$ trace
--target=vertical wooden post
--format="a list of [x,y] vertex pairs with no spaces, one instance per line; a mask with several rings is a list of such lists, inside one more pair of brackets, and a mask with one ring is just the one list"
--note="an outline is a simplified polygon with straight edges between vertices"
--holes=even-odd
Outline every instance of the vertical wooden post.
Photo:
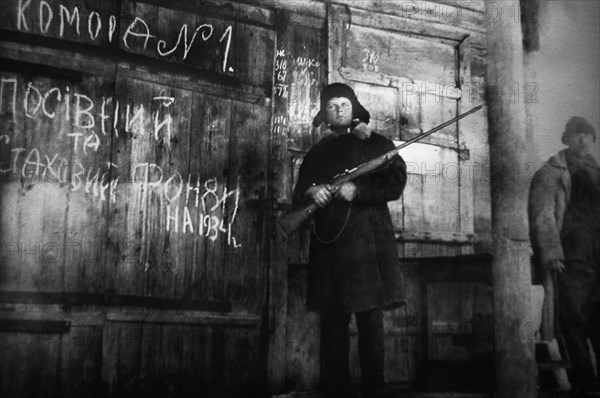
[[[269,212],[269,218],[271,225],[269,271],[268,278],[269,282],[268,313],[266,317],[268,324],[266,337],[268,341],[267,376],[268,389],[270,393],[279,393],[285,390],[286,370],[286,335],[288,282],[286,249],[287,243],[284,236],[276,230],[275,219],[278,215],[275,207],[278,202],[285,200],[285,179],[290,177],[286,172],[286,165],[289,161],[287,143],[287,137],[282,135],[275,121],[279,117],[287,116],[287,101],[273,94],[271,133],[270,142],[270,169],[271,181],[269,187],[269,197],[273,202]],[[288,21],[288,15],[286,11],[280,10],[275,13],[279,22],[276,28],[276,38],[274,50],[274,65],[286,59],[284,54],[289,43],[291,32]],[[273,84],[284,83],[285,77],[277,77],[278,67],[274,66]]]
[[527,185],[522,170],[526,160],[525,145],[526,124],[525,111],[522,100],[513,90],[522,90],[523,78],[523,54],[522,35],[518,7],[512,2],[488,2],[486,6],[488,65],[488,111],[491,171],[493,252],[493,288],[495,332],[496,398],[527,398],[536,396],[536,370],[532,350],[528,343],[527,322],[530,304],[530,267],[525,254],[528,240],[526,204],[527,206]]
[[344,30],[348,28],[349,15],[347,13],[348,9],[346,6],[335,4],[327,4],[328,38],[328,84],[339,82],[345,83],[345,80],[338,70],[338,65],[343,65],[344,51],[345,51]]

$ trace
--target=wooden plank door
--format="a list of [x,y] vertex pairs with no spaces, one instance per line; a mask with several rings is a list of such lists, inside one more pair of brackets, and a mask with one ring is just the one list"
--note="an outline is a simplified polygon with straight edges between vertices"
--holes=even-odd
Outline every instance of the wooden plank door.
[[[411,30],[389,15],[341,6],[330,5],[328,9],[329,37],[329,82],[345,82],[353,87],[360,101],[371,112],[371,123],[377,131],[399,144],[452,118],[470,107],[470,99],[461,97],[460,83],[469,77],[468,41],[461,37],[438,37]],[[470,180],[461,178],[461,165],[467,154],[461,128],[457,122],[400,152],[407,164],[408,180],[403,196],[389,205],[398,241],[399,257],[436,257],[466,254],[472,250],[472,246],[454,243],[467,241],[473,232],[473,190]],[[423,325],[419,322],[422,312],[418,280],[404,272],[408,305],[398,310],[386,313],[386,382],[409,382],[419,378],[418,365],[423,362],[422,339],[428,339],[429,325]],[[354,379],[358,381],[358,363],[355,336],[353,340],[351,367]]]
[[[170,394],[190,395],[193,391],[222,396],[265,386],[265,343],[263,337],[263,311],[267,301],[270,225],[271,94],[276,37],[270,10],[235,3],[202,5],[183,2],[129,1],[6,1],[1,23],[0,59],[0,236],[2,243],[0,290],[2,317],[10,316],[17,329],[0,330],[0,350],[4,359],[0,372],[1,396],[76,396],[91,379],[104,383],[113,395]],[[31,336],[30,320],[40,327],[50,329]]]

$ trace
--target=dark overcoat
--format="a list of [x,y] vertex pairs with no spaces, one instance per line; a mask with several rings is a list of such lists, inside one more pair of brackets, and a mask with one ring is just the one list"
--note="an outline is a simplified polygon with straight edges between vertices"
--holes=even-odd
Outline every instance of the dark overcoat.
[[[395,236],[387,202],[400,198],[406,182],[406,165],[400,156],[396,155],[385,167],[373,173],[362,176],[353,181],[357,187],[357,195],[353,203],[335,200],[315,213],[310,246],[310,262],[308,276],[307,307],[309,311],[330,312],[355,312],[377,307],[390,307],[404,302],[404,286],[398,258]],[[294,193],[294,205],[306,203],[305,191],[313,184],[328,183],[335,175],[394,149],[394,145],[390,140],[373,132],[368,139],[361,139],[351,133],[326,138],[312,148],[303,160]]]

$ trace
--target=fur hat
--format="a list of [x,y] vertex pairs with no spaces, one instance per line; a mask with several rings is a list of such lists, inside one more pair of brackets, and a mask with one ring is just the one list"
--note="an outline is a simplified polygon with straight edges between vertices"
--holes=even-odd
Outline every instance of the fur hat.
[[327,103],[330,99],[338,97],[344,97],[349,99],[352,104],[353,110],[353,115],[352,119],[358,119],[364,123],[368,124],[370,120],[370,114],[359,102],[353,89],[347,85],[342,83],[333,83],[324,87],[320,95],[320,110],[314,118],[312,123],[314,127],[319,127],[322,122],[326,121],[326,109]]
[[566,142],[569,137],[575,134],[580,133],[592,134],[595,142],[596,138],[596,134],[594,129],[588,121],[582,117],[572,117],[567,123],[561,139],[562,143],[566,145]]

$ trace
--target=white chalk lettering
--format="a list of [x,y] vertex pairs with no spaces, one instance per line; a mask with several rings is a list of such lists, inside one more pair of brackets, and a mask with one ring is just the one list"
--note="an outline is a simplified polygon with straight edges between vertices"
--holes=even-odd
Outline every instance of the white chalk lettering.
[[172,118],[170,114],[165,115],[165,117],[160,123],[159,120],[159,116],[158,111],[155,116],[154,125],[154,134],[155,138],[157,141],[159,140],[158,133],[162,128],[166,126],[167,139],[167,143],[171,141],[171,134]]
[[174,97],[166,96],[156,96],[158,97],[154,97],[153,100],[160,101],[162,101],[162,106],[167,107],[168,107],[174,103],[175,102],[175,98]]
[[207,208],[206,204],[207,202],[206,198],[211,195],[214,199],[215,205],[210,209],[211,211],[218,207],[218,196],[216,192],[218,186],[216,178],[212,178],[204,182],[205,193],[202,196],[202,203],[203,211],[207,213]]
[[46,163],[45,168],[42,174],[42,179],[44,180],[48,179],[47,177],[47,173],[49,170],[53,177],[54,178],[50,181],[58,182],[62,182],[62,178],[61,180],[59,173],[55,168],[54,170],[53,166],[56,161],[58,157],[58,153],[55,153],[52,159],[51,159],[46,155],[44,155],[46,159]]
[[94,189],[93,190],[94,197],[98,195],[98,190],[97,186],[100,176],[99,177],[100,171],[100,169],[96,169],[96,172],[91,178],[92,170],[91,166],[88,170],[86,177],[85,186],[85,191],[86,193],[90,193],[90,189]]
[[112,43],[114,33],[116,29],[116,16],[114,15],[110,15],[109,20],[108,38],[110,43]]
[[102,97],[102,104],[100,113],[100,117],[101,131],[104,136],[108,135],[107,134],[105,123],[104,124],[105,120],[110,119],[110,118],[111,117],[106,114],[106,104],[112,102],[112,98],[110,97],[107,99],[106,97]]
[[48,111],[46,105],[48,99],[52,93],[56,93],[56,98],[57,102],[60,102],[62,98],[61,90],[55,87],[49,90],[44,94],[42,102],[42,111],[45,116],[51,119],[54,119],[56,115],[56,111],[50,112]]
[[113,130],[115,133],[115,135],[118,139],[118,130],[117,125],[118,121],[119,109],[120,104],[118,100],[116,102],[115,109],[113,115],[114,115],[113,120]]
[[69,171],[69,166],[70,164],[68,160],[64,157],[63,157],[59,165],[58,170],[59,178],[61,182],[66,182],[68,177]]
[[[94,11],[93,11],[89,14],[88,19],[88,32],[92,40],[96,40],[102,27],[101,18],[98,12]],[[96,26],[95,31],[93,30],[94,18]]]
[[218,237],[220,221],[218,217],[214,216],[212,216],[211,218],[210,216],[210,221],[207,233],[206,237],[207,236],[208,236],[210,240],[214,242]]
[[157,187],[162,183],[163,179],[163,170],[159,165],[152,163],[148,164],[147,173],[147,178],[146,180],[149,186],[153,187]]
[[[34,118],[40,107],[42,102],[42,96],[39,90],[30,82],[29,81],[24,98],[24,105],[25,113],[26,117],[30,118]],[[38,101],[34,109],[33,113],[29,113],[29,102],[30,94],[32,90],[37,94]]]
[[79,8],[76,6],[73,7],[72,13],[70,13],[68,9],[63,5],[61,3],[60,8],[60,25],[59,34],[62,38],[64,34],[65,23],[65,19],[67,20],[68,24],[72,26],[75,22],[75,28],[78,36],[80,36],[80,19]]
[[[160,130],[166,127],[167,142],[171,142],[172,126],[172,118],[170,114],[167,114],[163,120],[159,122],[159,110],[157,110],[155,114],[154,121],[154,136],[156,141],[160,140],[158,134]],[[160,96],[158,97],[154,97],[153,100],[160,100],[163,107],[167,107],[174,103],[174,97],[168,97]]]
[[[32,7],[32,0],[17,0],[16,5],[16,28],[20,31],[28,32],[33,29],[43,35],[57,31],[59,38],[69,34],[69,27],[73,32],[70,36],[78,40],[83,39],[82,33],[92,41],[96,41],[103,36],[107,38],[109,43],[122,39],[125,49],[137,52],[143,52],[149,49],[150,39],[156,40],[156,48],[150,48],[161,57],[172,55],[181,48],[181,60],[186,60],[193,48],[199,35],[204,42],[210,40],[217,41],[220,49],[217,54],[220,72],[231,74],[235,71],[229,61],[233,36],[233,25],[228,25],[219,37],[215,32],[215,27],[210,23],[201,23],[194,27],[188,24],[181,24],[178,28],[176,43],[167,43],[167,39],[161,39],[155,31],[158,27],[151,24],[157,21],[147,21],[140,16],[135,15],[120,23],[125,29],[117,30],[117,14],[104,15],[102,10],[95,10],[83,5],[65,4],[48,0],[39,0],[38,7]],[[173,37],[175,32],[177,19],[170,19],[165,22],[174,31],[167,37]],[[278,50],[277,55],[285,57],[285,50]],[[313,61],[312,66],[318,65],[318,61]]]
[[[136,37],[144,37],[144,44],[143,49],[147,49],[148,39],[156,37],[152,35],[151,36],[149,28],[147,24],[142,18],[136,17],[132,23],[128,27],[122,39],[124,44],[126,48],[130,48],[128,41],[129,35]],[[139,24],[144,28],[144,32],[138,32],[134,31],[134,27]]]
[[[95,122],[94,117],[90,111],[93,109],[94,105],[93,101],[87,96],[83,94],[75,93],[76,103],[75,119],[74,126],[86,129],[90,129],[95,126]],[[81,99],[87,101],[88,105],[86,108],[82,108],[81,103]],[[82,116],[86,116],[88,123],[82,123]]]
[[288,85],[284,84],[277,83],[275,86],[274,91],[275,91],[275,95],[280,97],[287,98],[288,96]]
[[77,154],[77,150],[79,137],[83,136],[83,133],[67,133],[66,136],[70,137],[74,137],[73,147],[74,149],[74,153]]
[[73,167],[72,174],[71,187],[71,191],[76,191],[80,189],[83,183],[82,180],[82,176],[84,176],[85,172],[85,170],[83,166],[82,166],[80,162],[77,161],[73,163],[73,166],[77,166],[78,166],[79,170],[75,172],[75,167]]
[[[48,30],[53,18],[53,12],[49,4],[45,1],[40,1],[39,6],[39,28],[42,33],[47,33]],[[48,20],[44,21],[44,16],[45,14]],[[44,10],[46,11],[44,14]]]
[[18,169],[17,165],[19,157],[21,153],[26,151],[26,149],[21,147],[19,147],[11,149],[12,157],[13,155],[13,160],[12,164],[13,164],[12,168],[7,170],[0,170],[2,173],[12,170],[13,173],[16,174]]
[[[181,174],[177,171],[164,183],[164,191],[165,197],[169,203],[172,203],[179,198],[182,192],[183,188],[183,180]],[[171,194],[171,184],[176,184],[174,194]],[[177,178],[178,181],[173,182]]]
[[111,203],[116,203],[116,190],[118,186],[119,181],[119,177],[118,177],[113,180],[110,181],[109,194]]
[[100,140],[97,134],[93,132],[93,134],[88,136],[85,140],[83,146],[84,155],[85,153],[87,156],[87,148],[92,148],[96,153],[100,145]]
[[234,209],[232,216],[228,223],[227,232],[227,240],[228,244],[236,248],[242,246],[237,244],[235,237],[232,236],[232,227],[237,215],[239,204],[239,196],[240,190],[239,186],[240,182],[238,176],[237,187],[235,191],[236,193]]
[[[126,111],[126,122],[125,124],[126,128],[126,132],[138,134],[143,134],[143,129],[144,109],[143,105],[139,105],[138,109],[134,114],[132,119],[131,116],[131,108],[130,104],[127,104]],[[137,126],[137,129],[134,130],[132,129]]]
[[[163,190],[168,203],[166,213],[166,223],[169,227],[168,231],[173,229],[173,224],[179,232],[178,226],[182,225],[181,233],[191,233],[208,238],[212,242],[216,241],[220,236],[226,236],[227,244],[236,247],[240,247],[232,233],[233,227],[238,210],[239,202],[239,187],[230,192],[225,185],[220,185],[216,178],[210,178],[203,183],[190,181],[189,175],[184,187],[180,183],[175,194],[168,196],[167,191]],[[197,214],[193,215],[190,204],[195,202],[189,201],[190,193],[199,189],[202,187],[202,195],[196,194],[196,206]],[[185,199],[181,209],[173,203],[180,197],[179,187],[186,190]],[[202,198],[203,205],[199,207],[199,198]]]
[[179,212],[179,207],[175,207],[175,213],[172,217],[171,215],[171,211],[172,207],[171,206],[167,206],[166,208],[167,212],[167,217],[166,230],[169,231],[171,230],[171,223],[173,220],[175,227],[175,232],[179,231],[178,230]]
[[100,202],[105,201],[105,193],[110,186],[110,183],[107,183],[106,179],[108,175],[108,171],[102,174],[101,182],[100,180],[99,185],[99,191],[98,193]]
[[189,209],[186,205],[184,208],[184,216],[182,232],[186,233],[186,228],[188,228],[190,233],[194,233],[193,225]]
[[227,37],[227,41],[222,65],[222,71],[225,72],[232,72],[234,71],[232,67],[227,68],[227,65],[232,35],[232,27],[231,25],[226,28],[226,29],[223,35],[219,41],[220,42],[222,42],[225,37]]
[[65,88],[65,98],[64,102],[66,106],[65,107],[65,112],[66,120],[69,121],[70,121],[70,88],[71,87],[67,86]]
[[31,2],[31,0],[27,0],[24,4],[22,0],[19,0],[19,3],[17,9],[17,29],[29,31],[29,28],[27,24],[27,21],[25,17],[25,13],[26,9],[30,6]]
[[194,187],[191,186],[191,175],[188,175],[188,179],[186,185],[186,193],[185,206],[188,206],[189,202],[190,191],[194,191]]
[[[157,52],[162,56],[170,55],[178,48],[183,36],[184,44],[184,48],[183,59],[186,59],[195,39],[197,35],[200,30],[205,29],[201,34],[203,41],[207,41],[212,35],[214,30],[212,25],[208,24],[203,24],[198,27],[195,31],[188,45],[188,27],[185,23],[180,29],[178,37],[177,42],[173,48],[167,51],[164,51],[167,43],[163,40],[159,40],[157,44]],[[206,34],[207,28],[208,30],[208,34]]]
[[[22,177],[27,178],[28,174],[32,176],[39,176],[41,166],[45,166],[40,162],[40,156],[39,151],[35,148],[31,149],[24,162],[22,169]],[[35,173],[27,173],[27,166],[35,166]],[[34,160],[33,160],[34,154],[35,156]]]

